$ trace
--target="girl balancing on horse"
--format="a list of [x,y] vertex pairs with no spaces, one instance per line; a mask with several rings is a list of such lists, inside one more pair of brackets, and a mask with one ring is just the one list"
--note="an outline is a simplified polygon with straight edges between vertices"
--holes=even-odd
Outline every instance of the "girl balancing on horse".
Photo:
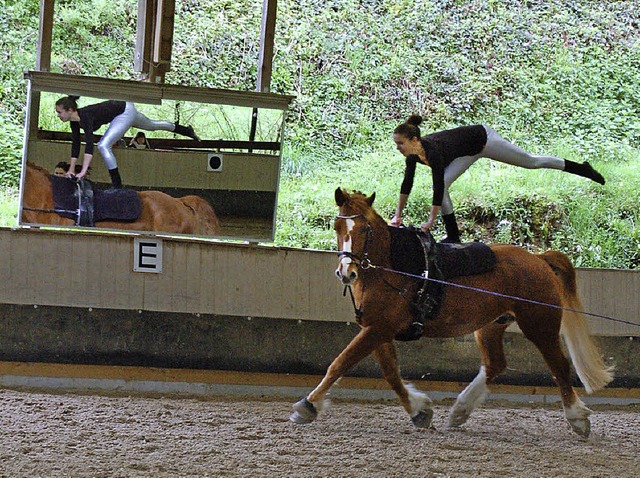
[[112,188],[122,188],[122,183],[118,169],[117,162],[112,150],[113,145],[119,141],[130,127],[152,131],[159,130],[171,131],[198,141],[200,140],[191,126],[185,126],[167,121],[152,120],[136,110],[135,105],[131,102],[110,100],[80,108],[77,104],[78,96],[66,96],[58,100],[55,105],[56,112],[59,119],[64,122],[70,122],[72,134],[72,142],[70,166],[68,175],[72,177],[80,151],[80,129],[84,130],[85,150],[82,165],[82,170],[75,176],[79,179],[83,178],[86,174],[92,159],[94,150],[93,137],[93,132],[103,125],[110,124],[97,146],[109,171],[112,183]]
[[431,167],[433,182],[433,200],[428,220],[420,226],[426,231],[432,227],[441,211],[447,235],[443,242],[460,243],[460,235],[448,190],[449,186],[479,158],[485,157],[508,164],[530,169],[546,168],[559,170],[588,178],[600,184],[605,184],[605,179],[588,162],[578,163],[552,156],[534,155],[505,140],[493,129],[485,125],[465,126],[438,132],[421,137],[419,127],[423,117],[414,114],[394,129],[393,138],[397,148],[406,158],[406,167],[395,214],[389,223],[393,226],[401,226],[403,212],[413,185],[416,164],[423,164]]

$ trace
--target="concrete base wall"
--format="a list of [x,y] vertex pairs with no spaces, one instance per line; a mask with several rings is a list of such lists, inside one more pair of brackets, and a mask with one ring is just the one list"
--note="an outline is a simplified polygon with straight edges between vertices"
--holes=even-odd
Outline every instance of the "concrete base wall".
[[[103,365],[114,365],[270,373],[323,375],[330,363],[343,349],[358,331],[357,324],[341,322],[301,321],[282,319],[137,311],[18,305],[0,305],[0,361]],[[471,335],[454,339],[429,339],[408,343],[396,342],[401,370],[405,379],[461,382],[468,382],[477,374],[481,358]],[[509,369],[497,381],[503,384],[545,386],[554,385],[551,375],[537,350],[519,333],[508,333],[504,340]],[[640,387],[640,339],[626,337],[597,337],[606,361],[616,364],[616,379],[610,386],[622,388]],[[349,372],[350,376],[377,378],[382,376],[377,364],[370,356]]]

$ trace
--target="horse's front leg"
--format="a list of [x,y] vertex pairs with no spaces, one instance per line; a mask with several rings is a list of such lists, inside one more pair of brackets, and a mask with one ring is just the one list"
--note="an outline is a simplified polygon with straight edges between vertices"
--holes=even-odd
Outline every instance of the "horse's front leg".
[[384,340],[379,331],[370,326],[361,329],[349,344],[330,365],[324,377],[320,383],[309,395],[292,406],[294,411],[290,416],[290,420],[296,423],[301,424],[309,423],[316,419],[318,413],[328,407],[329,402],[325,398],[333,384],[347,372],[352,367],[370,354]]
[[430,398],[424,393],[418,390],[410,383],[406,383],[402,380],[397,362],[396,350],[393,342],[381,344],[374,352],[374,354],[381,367],[384,377],[398,396],[403,406],[411,418],[414,425],[420,428],[429,428],[433,415],[432,402]]

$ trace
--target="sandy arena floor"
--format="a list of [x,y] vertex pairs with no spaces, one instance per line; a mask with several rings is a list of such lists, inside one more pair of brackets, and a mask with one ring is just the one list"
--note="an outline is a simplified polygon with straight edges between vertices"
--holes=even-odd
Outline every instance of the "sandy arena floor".
[[384,401],[372,402],[338,401],[312,425],[295,425],[288,420],[293,400],[282,399],[224,398],[206,399],[40,393],[33,391],[0,390],[0,476],[10,478],[33,477],[305,477],[404,477],[484,477],[623,478],[640,476],[640,406],[596,408],[592,417],[592,436],[583,440],[569,430],[558,404],[538,406],[490,402],[476,412],[462,429],[453,431],[445,428],[448,404],[436,405],[433,430],[416,430],[398,403]]

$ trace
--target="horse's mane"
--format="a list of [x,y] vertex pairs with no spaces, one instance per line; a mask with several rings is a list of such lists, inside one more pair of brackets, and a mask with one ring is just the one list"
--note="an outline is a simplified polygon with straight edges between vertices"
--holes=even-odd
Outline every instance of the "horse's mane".
[[349,194],[349,198],[346,204],[347,204],[352,208],[358,210],[358,212],[363,213],[367,211],[370,207],[366,201],[367,197],[363,192],[356,190]]
[[38,172],[45,174],[50,175],[50,172],[45,168],[41,166],[31,162],[32,161],[27,161],[27,167],[30,168],[31,168]]

